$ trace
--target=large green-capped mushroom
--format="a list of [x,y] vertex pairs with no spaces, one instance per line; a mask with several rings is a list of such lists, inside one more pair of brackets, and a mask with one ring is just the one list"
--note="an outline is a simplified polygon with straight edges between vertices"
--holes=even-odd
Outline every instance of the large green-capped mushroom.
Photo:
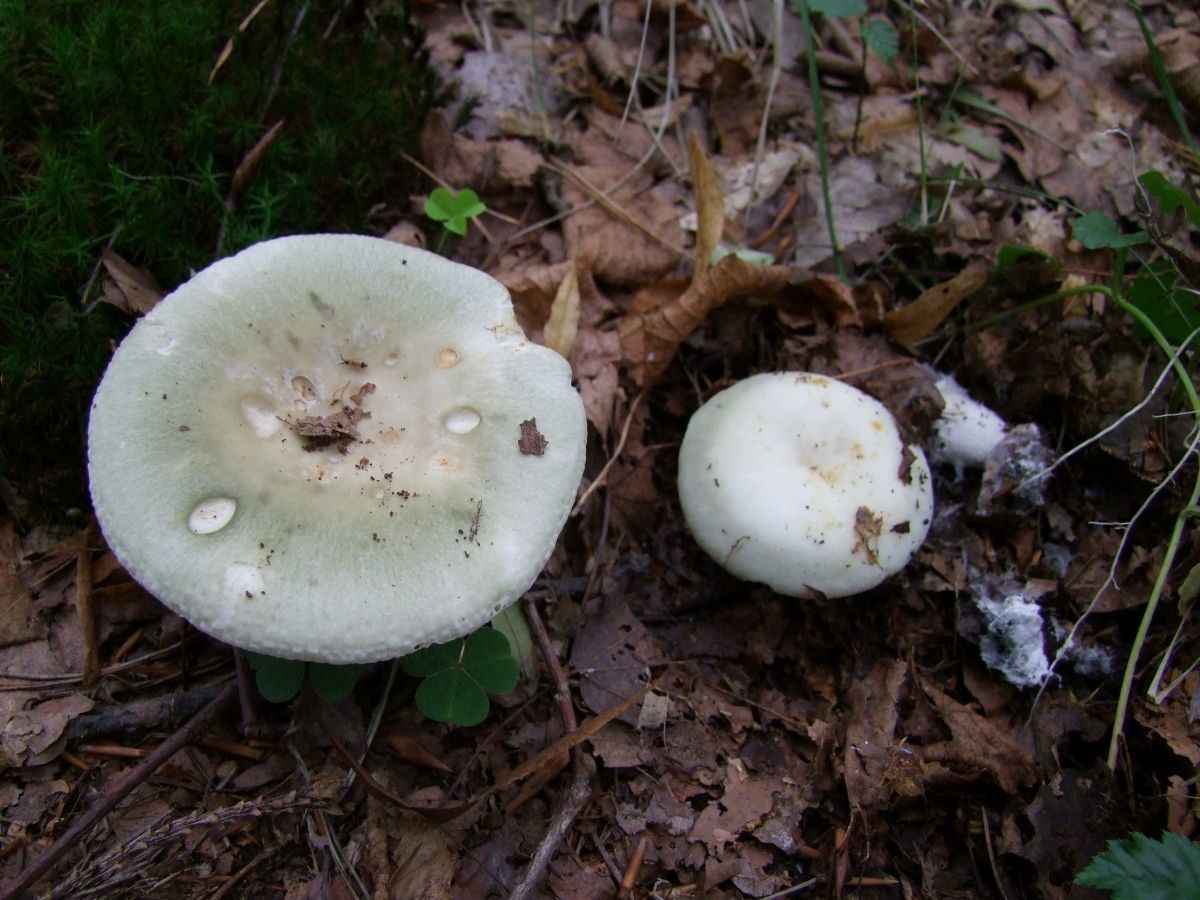
[[469,633],[527,590],[549,557],[574,499],[584,463],[585,417],[566,362],[557,353],[529,342],[517,325],[506,289],[484,273],[428,253],[375,238],[347,235],[306,235],[269,240],[206,268],[147,313],[118,348],[95,395],[89,428],[89,471],[94,509],[110,546],[132,576],[169,607],[206,632],[237,646],[282,657],[337,663],[385,659]]

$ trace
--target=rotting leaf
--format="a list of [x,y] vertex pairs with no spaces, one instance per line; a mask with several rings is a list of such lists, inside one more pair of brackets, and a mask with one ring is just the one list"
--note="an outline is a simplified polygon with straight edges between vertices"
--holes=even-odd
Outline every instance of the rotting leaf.
[[365,396],[375,391],[375,384],[366,381],[349,399],[349,404],[336,413],[326,416],[314,416],[294,417],[289,415],[284,421],[297,435],[305,439],[303,446],[305,450],[312,451],[336,442],[348,443],[359,438],[357,424],[364,419],[370,418],[370,413],[362,409],[361,405]]
[[653,309],[630,313],[620,320],[618,327],[624,359],[636,384],[644,385],[654,380],[665,371],[673,359],[680,343],[704,322],[709,313],[734,296],[750,294],[773,294],[784,288],[792,279],[793,269],[785,266],[764,266],[748,263],[734,255],[728,255],[708,270],[702,278],[693,281],[681,295]]
[[518,439],[518,449],[522,455],[542,456],[548,445],[548,440],[538,431],[535,418],[531,418],[520,423],[520,435]]
[[1029,748],[1018,743],[1007,729],[953,699],[929,683],[922,683],[922,689],[937,709],[952,735],[952,740],[925,746],[922,751],[924,759],[943,763],[956,770],[964,769],[970,772],[988,772],[1005,793],[1012,794],[1036,780],[1037,770]]
[[899,309],[885,314],[885,327],[890,339],[909,347],[931,334],[961,302],[981,287],[987,281],[987,272],[980,270],[969,270],[924,291],[914,301]]
[[580,313],[580,292],[577,266],[570,264],[558,288],[547,320],[543,330],[545,346],[556,351],[565,358],[569,358],[578,329]]

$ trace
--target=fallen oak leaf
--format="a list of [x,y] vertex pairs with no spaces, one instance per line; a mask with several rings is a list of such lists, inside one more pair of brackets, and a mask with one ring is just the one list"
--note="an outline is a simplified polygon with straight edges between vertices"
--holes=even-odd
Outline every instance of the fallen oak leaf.
[[662,374],[673,359],[680,343],[704,322],[709,313],[734,296],[752,294],[760,295],[777,293],[791,282],[798,271],[788,266],[763,266],[747,262],[734,255],[728,255],[713,266],[701,277],[695,280],[676,298],[651,309],[627,313],[617,324],[624,361],[636,383],[642,387]]
[[988,276],[984,270],[970,270],[961,273],[946,281],[926,289],[914,301],[899,309],[887,313],[884,318],[885,328],[890,339],[909,347],[931,334],[960,303],[984,285]]
[[688,157],[696,200],[698,225],[693,264],[694,268],[692,283],[698,282],[709,271],[712,254],[719,242],[724,229],[725,203],[722,189],[716,174],[701,145],[696,132],[691,131],[688,140]]

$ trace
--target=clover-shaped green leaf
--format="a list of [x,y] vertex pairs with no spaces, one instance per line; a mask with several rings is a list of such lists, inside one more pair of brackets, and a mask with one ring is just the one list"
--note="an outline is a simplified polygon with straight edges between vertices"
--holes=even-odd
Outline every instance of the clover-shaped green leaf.
[[453,193],[446,189],[439,187],[433,191],[426,201],[424,208],[427,216],[437,222],[441,222],[446,230],[463,237],[467,231],[467,223],[469,219],[479,216],[486,211],[486,207],[472,189],[466,189]]
[[419,708],[430,719],[465,726],[478,724],[487,716],[489,708],[488,694],[501,694],[512,690],[517,684],[519,668],[508,639],[494,628],[484,627],[465,638],[425,648],[403,658],[400,663],[408,674],[423,679],[416,692],[415,698]]
[[247,651],[244,655],[255,674],[256,685],[263,698],[271,702],[281,703],[291,700],[300,690],[307,670],[310,682],[315,692],[326,701],[332,703],[340,702],[350,696],[359,676],[367,666],[356,664],[341,665],[322,663],[313,663],[276,657]]

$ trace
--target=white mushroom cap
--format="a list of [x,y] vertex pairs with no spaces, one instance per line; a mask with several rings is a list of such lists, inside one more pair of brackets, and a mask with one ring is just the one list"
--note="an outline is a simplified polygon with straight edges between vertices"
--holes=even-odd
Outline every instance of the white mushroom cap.
[[904,445],[892,416],[878,401],[841,382],[814,373],[763,373],[746,379],[710,398],[691,418],[679,453],[679,494],[684,515],[697,542],[715,560],[737,577],[767,584],[778,593],[794,596],[847,596],[870,589],[903,567],[924,540],[933,514],[932,482],[925,458],[919,447]]
[[585,417],[567,364],[558,354],[525,340],[504,287],[485,274],[426,252],[379,239],[347,235],[314,235],[272,239],[212,265],[167,297],[136,325],[114,355],[93,402],[89,431],[89,468],[94,508],[111,548],[131,574],[160,600],[204,631],[237,646],[278,656],[328,662],[364,662],[395,656],[475,630],[528,588],[550,555],[575,497],[584,461]]

